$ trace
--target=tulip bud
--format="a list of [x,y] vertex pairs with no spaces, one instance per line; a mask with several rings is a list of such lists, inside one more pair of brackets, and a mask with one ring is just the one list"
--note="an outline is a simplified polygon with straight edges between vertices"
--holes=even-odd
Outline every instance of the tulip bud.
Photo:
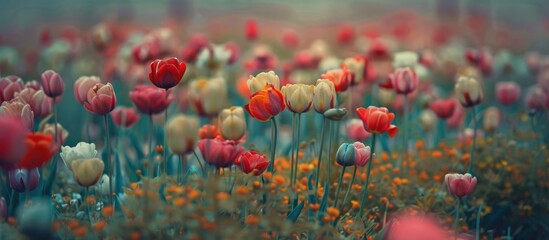
[[165,60],[161,60],[157,59],[150,64],[150,68],[149,79],[154,85],[160,88],[168,89],[173,87],[177,85],[181,81],[186,70],[186,65],[184,62],[180,62],[177,58],[170,58]]
[[420,114],[420,123],[424,131],[431,132],[436,125],[437,121],[437,117],[435,113],[432,110],[428,109],[424,109]]
[[256,21],[257,20],[251,19],[247,21],[245,27],[246,32],[245,33],[248,40],[252,41],[258,38],[258,25]]
[[413,92],[418,86],[419,80],[415,71],[410,68],[401,68],[396,70],[393,74],[390,74],[389,78],[391,82],[393,88],[397,94],[408,94]]
[[198,142],[198,147],[204,159],[207,163],[216,167],[217,168],[226,168],[231,166],[234,162],[240,155],[244,149],[240,146],[233,140],[226,140],[224,141],[216,139],[203,139]]
[[231,140],[238,140],[244,135],[246,128],[246,122],[244,116],[244,111],[242,107],[234,107],[235,106],[223,110],[219,115],[219,123],[221,134],[224,139]]
[[498,99],[503,105],[507,106],[511,105],[517,101],[520,97],[521,90],[519,85],[517,83],[513,82],[498,82],[496,86],[496,94]]
[[225,106],[224,104],[228,102],[227,97],[227,88],[226,81],[222,78],[214,78],[209,80],[205,79],[201,79],[191,82],[189,89],[189,99],[197,113],[202,116],[213,116],[218,114]]
[[492,133],[495,132],[501,123],[501,114],[498,108],[494,107],[490,107],[484,111],[483,122],[483,127],[484,131]]
[[0,102],[9,101],[14,98],[16,92],[18,92],[24,89],[24,84],[22,79],[16,76],[12,75],[0,78]]
[[285,102],[289,110],[295,113],[300,113],[307,112],[311,107],[313,102],[314,86],[310,85],[300,84],[288,84],[283,86],[281,90],[284,96]]
[[15,190],[19,192],[32,191],[38,186],[40,178],[40,174],[38,168],[33,168],[28,170],[26,169],[18,169],[10,171],[9,174],[10,187]]
[[46,95],[52,98],[54,98],[58,97],[62,95],[64,90],[64,84],[63,80],[59,74],[52,70],[46,70],[41,76],[41,80],[42,86]]
[[464,107],[472,107],[479,104],[483,99],[483,93],[482,88],[479,82],[475,78],[462,76],[458,78],[458,79],[456,84],[454,88],[456,95],[460,103]]
[[330,109],[325,112],[324,111],[324,116],[329,119],[334,121],[338,121],[344,118],[347,113],[347,109],[345,108],[333,108],[331,109]]
[[61,152],[60,155],[65,164],[69,169],[70,170],[74,172],[74,169],[72,169],[72,162],[79,159],[89,159],[96,158],[97,154],[97,151],[94,143],[79,142],[75,147],[64,146],[61,148]]
[[316,87],[314,89],[313,104],[316,112],[320,113],[324,113],[329,109],[336,107],[337,103],[337,97],[336,99],[337,94],[333,83],[326,79],[318,79]]
[[257,92],[262,90],[265,85],[270,85],[274,87],[275,89],[279,90],[280,88],[280,80],[278,76],[276,75],[274,71],[270,71],[268,72],[262,72],[256,75],[255,77],[251,75],[248,77],[247,84],[251,94],[253,94]]
[[258,176],[262,174],[267,168],[269,165],[269,161],[266,160],[266,156],[253,151],[249,151],[243,154],[235,160],[234,164],[246,174],[253,173],[254,176]]
[[67,138],[69,134],[68,132],[61,124],[57,123],[57,136],[55,136],[55,124],[53,124],[47,123],[41,126],[39,132],[52,136],[57,144],[60,145],[64,144],[64,143]]
[[336,155],[336,162],[340,165],[345,167],[352,166],[355,164],[356,158],[356,150],[353,144],[345,143],[343,143],[338,149]]
[[[355,148],[356,154],[356,159],[354,165],[357,166],[364,166],[371,160],[370,158],[371,150],[370,146],[366,146],[361,142],[356,141],[352,146]],[[375,157],[375,154],[372,154],[372,158]]]
[[82,104],[87,101],[88,91],[91,89],[97,84],[100,83],[100,79],[98,77],[94,76],[83,76],[79,78],[75,81],[74,88],[74,94],[76,99]]
[[363,58],[359,57],[357,58],[348,58],[343,61],[343,65],[347,67],[351,73],[351,85],[354,86],[359,84],[363,81],[364,77],[365,67],[365,61]]
[[134,110],[136,109],[125,107],[116,107],[110,114],[113,121],[117,126],[122,126],[120,127],[128,128],[132,126],[140,119],[140,115]]
[[50,114],[52,107],[52,98],[47,97],[42,90],[35,90],[31,88],[26,88],[21,91],[15,94],[16,98],[22,102],[28,104],[36,117],[45,117]]
[[321,75],[321,79],[326,79],[332,82],[337,92],[343,92],[347,90],[351,84],[351,72],[344,66],[343,68],[339,69],[334,69],[326,71],[325,73]]
[[104,168],[104,164],[102,160],[97,158],[92,158],[90,159],[77,159],[71,162],[71,168],[75,179],[78,184],[83,187],[88,187],[93,185],[97,183],[103,173]]
[[168,123],[165,130],[167,144],[172,152],[179,155],[183,155],[192,152],[198,139],[199,120],[195,117],[188,116],[180,114],[172,118]]
[[116,98],[113,87],[110,83],[104,84],[98,83],[92,88],[88,90],[87,98],[84,104],[85,109],[92,113],[100,115],[105,115],[111,112],[114,108],[116,104]]
[[465,197],[470,195],[473,191],[475,187],[477,182],[477,178],[468,173],[464,174],[460,174],[454,173],[456,174],[446,174],[445,176],[444,183],[448,189],[451,193],[459,198]]
[[28,130],[32,130],[34,127],[34,115],[29,104],[18,102],[20,101],[11,101],[9,102],[3,102],[0,108],[0,115],[15,118],[21,121]]
[[275,116],[282,112],[286,108],[283,93],[271,86],[265,86],[262,90],[251,95],[249,104],[246,104],[244,107],[247,113],[255,119],[264,122],[270,120]]

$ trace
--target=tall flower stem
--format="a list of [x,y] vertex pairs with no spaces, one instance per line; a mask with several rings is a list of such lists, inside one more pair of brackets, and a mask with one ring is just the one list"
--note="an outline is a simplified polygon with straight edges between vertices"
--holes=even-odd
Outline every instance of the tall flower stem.
[[371,144],[372,146],[369,159],[367,170],[366,179],[366,183],[364,186],[362,195],[361,199],[361,203],[359,211],[359,217],[362,218],[364,213],[363,210],[365,204],[367,193],[369,186],[370,175],[371,167],[373,160],[372,158],[375,151],[376,141],[377,134],[373,133],[375,134],[372,134],[372,142]]
[[334,208],[336,208],[337,209],[339,197],[339,195],[341,187],[343,181],[343,177],[346,169],[346,166],[343,166],[342,171],[341,171],[339,180],[336,192],[335,199]]
[[402,127],[403,133],[403,150],[401,159],[399,165],[402,169],[403,162],[407,162],[408,154],[408,131],[409,111],[409,99],[407,94],[405,95],[404,96],[404,104],[403,125],[403,129]]
[[462,199],[458,198],[457,203],[458,201],[457,206],[455,214],[455,221],[454,225],[455,233],[455,239],[457,240],[459,232],[459,213],[461,205],[461,200]]
[[297,119],[297,134],[295,148],[295,153],[294,170],[294,177],[292,186],[294,186],[297,180],[298,171],[299,153],[300,138],[301,124],[301,113],[299,113]]
[[294,150],[295,140],[296,122],[296,115],[294,112],[292,115],[292,131],[291,136],[292,142],[291,140],[290,155],[290,162],[291,160],[290,169],[291,172],[290,177],[289,188],[292,189],[293,187],[292,182],[293,184],[294,169]]
[[202,176],[205,177],[205,171],[203,166],[200,160],[200,159],[197,154],[196,151],[193,150],[193,154],[197,161],[200,167],[202,172]]
[[271,120],[272,124],[272,141],[271,158],[270,164],[268,170],[272,175],[274,172],[275,156],[277,141],[277,135],[278,129],[275,117],[274,116]]
[[86,213],[88,217],[89,223],[92,224],[93,224],[92,222],[92,218],[90,210],[90,205],[87,199],[89,195],[89,187],[85,187],[84,194],[84,201],[86,204]]
[[480,222],[481,214],[483,205],[482,201],[481,203],[478,210],[476,218],[476,231],[475,238],[476,240],[480,240]]
[[110,151],[111,153],[110,144],[109,129],[108,124],[107,115],[104,115],[104,120],[106,135],[106,141],[105,145],[106,149],[106,162],[108,162],[109,170],[108,174],[109,178],[109,197],[111,205],[115,204],[114,203],[113,198],[113,181],[114,165],[110,158]]
[[321,136],[319,153],[318,158],[317,167],[316,178],[315,185],[316,183],[315,192],[319,189],[318,188],[320,183],[319,178],[320,174],[320,170],[322,162],[322,155],[324,146],[324,142],[325,134],[326,130],[325,130],[327,119],[326,117],[323,117],[323,119],[321,131],[322,131]]
[[58,141],[58,125],[57,110],[55,102],[55,98],[52,105],[52,109],[54,114],[54,141],[58,144],[60,144],[56,141]]
[[473,171],[473,167],[474,155],[476,148],[477,129],[478,125],[476,117],[476,110],[474,106],[472,107],[473,121],[473,135],[472,144],[470,152],[470,156],[469,167],[467,172],[470,173],[474,172]]
[[344,205],[346,204],[348,196],[350,192],[351,188],[354,183],[357,171],[357,167],[355,164],[352,176],[351,181],[346,192],[344,199],[342,203]]
[[[167,153],[168,149],[166,133],[164,133],[164,141],[163,154],[164,172],[166,175],[167,177],[168,173],[168,164]],[[167,127],[168,117],[169,104],[168,106],[164,112],[164,129],[168,128]],[[168,93],[166,89],[166,101],[168,101],[169,94]]]
[[330,135],[329,139],[328,156],[329,154],[328,159],[329,159],[327,163],[328,169],[328,176],[327,181],[331,181],[331,166],[333,162],[332,160],[333,148],[332,146],[333,142],[333,137],[332,130],[333,132],[332,126],[333,128],[333,123],[334,122],[330,121],[328,123],[328,132]]
[[153,114],[149,115],[149,157],[149,165],[148,174],[150,178],[154,177],[154,171],[153,152],[153,140],[154,136],[153,131],[153,119],[152,115]]

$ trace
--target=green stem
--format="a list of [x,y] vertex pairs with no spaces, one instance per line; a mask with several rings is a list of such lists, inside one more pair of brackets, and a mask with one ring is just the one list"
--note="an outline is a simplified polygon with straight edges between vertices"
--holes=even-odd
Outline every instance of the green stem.
[[109,178],[109,197],[111,205],[114,205],[113,196],[113,181],[114,183],[113,174],[114,165],[113,163],[110,159],[110,144],[109,129],[108,124],[107,115],[104,115],[104,120],[106,135],[106,155],[106,162],[108,162],[109,170],[108,174]]
[[344,199],[342,203],[343,207],[346,204],[348,196],[350,192],[351,188],[354,183],[357,171],[357,167],[355,164],[352,176],[351,181],[346,192]]
[[364,213],[363,214],[363,209],[365,204],[367,193],[369,186],[370,175],[371,167],[373,160],[372,158],[375,151],[376,140],[377,134],[373,133],[375,134],[372,134],[372,142],[371,144],[372,146],[369,159],[370,159],[368,163],[366,179],[366,183],[364,187],[361,199],[361,203],[359,211],[359,217],[362,218]]
[[482,201],[481,203],[478,210],[476,218],[476,240],[480,240],[480,221],[481,213],[483,205]]
[[346,166],[343,166],[342,171],[341,171],[339,180],[336,192],[335,199],[334,208],[336,208],[337,209],[339,197],[339,195],[342,183],[344,174],[346,169]]
[[296,184],[297,180],[298,170],[299,154],[300,142],[301,118],[301,113],[298,113],[297,122],[297,134],[295,148],[295,152],[294,171],[294,177],[292,186],[294,186]]
[[58,144],[60,144],[56,141],[58,141],[58,125],[57,127],[58,121],[57,114],[57,110],[56,105],[54,100],[52,106],[52,107],[54,115],[54,141]]
[[331,168],[333,161],[332,157],[333,151],[333,132],[333,128],[332,130],[333,122],[331,121],[329,121],[328,128],[328,133],[330,134],[329,143],[329,148],[328,146],[329,154],[328,159],[329,159],[327,164],[328,166],[328,176],[327,181],[331,181]]
[[87,199],[89,195],[89,187],[85,187],[84,194],[84,200],[86,203],[86,212],[91,226],[93,224],[92,219],[91,213],[90,210],[90,205],[87,200]]
[[455,216],[455,221],[454,225],[455,231],[455,239],[457,240],[459,231],[459,213],[461,205],[461,200],[462,199],[458,198],[457,203],[458,201]]
[[292,186],[293,181],[294,171],[294,153],[295,139],[296,123],[295,125],[296,119],[296,115],[294,112],[292,115],[292,127],[291,140],[292,138],[290,153],[291,154],[290,157],[291,165],[290,169],[291,173],[290,177],[289,186],[290,189],[293,189],[293,184]]
[[476,147],[477,129],[478,126],[476,116],[476,110],[474,106],[472,107],[473,119],[473,125],[474,123],[473,130],[473,135],[472,144],[470,152],[470,159],[469,164],[468,173],[472,173],[473,171],[473,167],[474,155]]
[[320,183],[319,180],[321,166],[322,160],[323,147],[324,147],[325,130],[327,119],[326,117],[323,117],[323,119],[321,131],[322,131],[321,136],[319,153],[317,165],[316,179],[315,184],[316,182],[315,192],[317,191]]
[[183,172],[183,158],[181,154],[178,154],[178,158],[179,162],[178,160],[177,178],[177,182],[180,183],[181,183]]
[[274,172],[275,156],[277,141],[277,125],[275,117],[271,118],[273,130],[272,133],[272,141],[273,145],[271,153],[271,160],[268,170],[272,175]]
[[399,167],[403,168],[402,167],[403,162],[407,162],[408,154],[408,138],[407,134],[408,130],[407,125],[408,127],[409,103],[409,99],[407,94],[405,95],[404,96],[404,108],[403,125],[402,129],[403,131],[403,149],[402,156],[400,162]]
[[153,119],[152,115],[153,114],[149,115],[149,167],[148,174],[150,178],[153,178],[154,176],[154,172],[153,174],[154,168],[153,155],[153,140],[154,136],[153,131]]
[[203,177],[205,177],[205,171],[203,166],[200,160],[200,159],[197,154],[196,151],[193,150],[193,154],[195,157],[201,169]]
[[[164,172],[166,175],[167,177],[168,173],[168,164],[167,153],[168,149],[166,133],[164,133],[164,139],[163,156]],[[168,128],[167,127],[168,115],[168,109],[170,108],[166,108],[164,116],[165,118],[164,125],[164,129]],[[166,94],[166,99],[168,96],[168,94]]]

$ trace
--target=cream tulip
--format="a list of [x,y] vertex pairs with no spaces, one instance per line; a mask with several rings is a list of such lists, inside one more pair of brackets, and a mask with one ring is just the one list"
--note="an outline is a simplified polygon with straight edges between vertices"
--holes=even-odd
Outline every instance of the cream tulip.
[[64,146],[61,148],[61,152],[60,155],[63,160],[65,164],[69,169],[69,170],[74,171],[72,168],[72,162],[79,159],[87,159],[96,158],[97,156],[97,152],[96,147],[94,143],[79,142],[75,147]]
[[214,78],[209,80],[205,79],[201,79],[191,82],[189,90],[189,99],[197,113],[202,116],[214,116],[218,114],[225,106],[224,104],[228,101],[227,96],[227,86],[226,81],[222,78]]
[[285,102],[289,110],[295,113],[301,113],[309,111],[313,103],[314,87],[313,85],[299,84],[288,84],[283,86],[281,90],[284,96]]
[[465,76],[462,76],[458,78],[457,82],[454,87],[455,93],[460,103],[464,107],[472,107],[479,104],[483,99],[483,91],[480,83],[474,78]]
[[198,134],[199,124],[199,119],[195,117],[188,116],[181,114],[172,118],[168,123],[165,131],[167,144],[169,148],[173,153],[181,155],[189,153],[193,151],[196,144],[199,138]]
[[102,175],[104,168],[104,164],[102,160],[97,158],[92,158],[88,159],[78,159],[71,162],[71,167],[73,174],[74,178],[79,185],[83,187],[88,187],[93,185],[97,183]]
[[433,130],[436,125],[438,119],[436,115],[433,111],[429,109],[424,109],[420,114],[420,124],[423,130],[429,132]]
[[262,72],[258,74],[254,77],[255,76],[250,75],[247,81],[247,84],[250,90],[250,94],[253,94],[257,92],[262,90],[265,85],[272,85],[275,89],[280,90],[280,80],[278,76],[276,75],[274,71],[270,71],[268,72]]
[[350,70],[352,74],[352,78],[351,85],[358,85],[363,79],[364,73],[365,63],[364,59],[359,57],[360,58],[348,58],[343,61],[343,64]]
[[497,129],[501,123],[501,114],[498,108],[494,107],[489,107],[484,111],[483,122],[483,127],[484,131],[491,133],[494,133]]
[[242,107],[231,106],[233,107],[222,110],[219,116],[219,126],[221,134],[224,139],[233,140],[238,140],[244,135],[246,128],[246,123],[244,115],[244,111]]
[[334,85],[332,82],[326,79],[318,79],[317,84],[314,90],[313,103],[315,111],[319,113],[323,113],[329,109],[336,107],[337,103],[336,92]]

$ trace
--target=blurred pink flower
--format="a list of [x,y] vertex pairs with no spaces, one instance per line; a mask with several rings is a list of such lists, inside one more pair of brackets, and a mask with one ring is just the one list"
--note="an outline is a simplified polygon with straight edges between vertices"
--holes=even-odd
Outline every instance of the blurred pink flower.
[[34,115],[29,104],[23,103],[19,101],[13,100],[8,102],[4,102],[0,107],[0,115],[5,116],[12,117],[19,120],[28,130],[33,130],[34,126]]
[[204,159],[207,163],[216,167],[217,168],[225,168],[230,167],[243,151],[243,147],[239,146],[236,141],[230,140],[208,139],[203,139],[198,142],[198,147]]
[[57,97],[61,96],[63,94],[65,86],[63,80],[60,75],[56,72],[52,70],[46,70],[41,76],[41,82],[44,93],[48,96],[57,100]]
[[444,183],[448,189],[451,193],[459,198],[465,197],[470,195],[474,190],[477,183],[477,178],[468,173],[464,174],[459,174],[455,173],[453,174],[446,174],[445,176]]
[[140,115],[135,111],[135,109],[127,107],[116,107],[110,114],[113,121],[116,125],[121,127],[128,128],[132,126],[140,119]]
[[23,156],[26,152],[26,146],[25,142],[28,129],[23,125],[19,119],[11,117],[0,116],[0,132],[3,134],[0,134],[0,166],[4,167],[8,165],[15,166],[21,160]]
[[35,117],[40,117],[42,118],[48,116],[51,112],[53,99],[46,96],[43,90],[36,90],[32,88],[26,88],[21,91],[15,94],[17,100],[18,99],[24,103],[29,104],[33,112]]
[[364,129],[363,122],[359,119],[354,118],[356,119],[352,119],[347,123],[346,127],[346,131],[349,138],[354,141],[363,141],[370,137],[371,135],[369,132]]
[[88,92],[91,88],[93,88],[96,84],[100,83],[100,79],[98,77],[94,76],[83,76],[79,78],[75,81],[74,88],[74,94],[76,99],[82,104],[87,100]]
[[149,115],[156,114],[164,111],[169,105],[173,101],[174,97],[169,93],[172,91],[168,91],[156,87],[141,85],[137,85],[139,86],[135,86],[134,90],[129,93],[132,101],[136,106],[140,112]]
[[398,216],[391,221],[388,231],[383,239],[390,240],[423,240],[427,239],[432,240],[446,240],[450,239],[450,236],[444,228],[434,218],[427,216]]
[[496,86],[496,94],[498,99],[503,105],[507,106],[511,105],[517,101],[520,97],[521,91],[520,87],[517,83],[513,82],[498,82]]
[[12,75],[0,78],[0,103],[6,101],[8,101],[14,98],[15,94],[15,93],[20,91],[24,88],[24,84],[21,78],[18,77],[13,75]]

